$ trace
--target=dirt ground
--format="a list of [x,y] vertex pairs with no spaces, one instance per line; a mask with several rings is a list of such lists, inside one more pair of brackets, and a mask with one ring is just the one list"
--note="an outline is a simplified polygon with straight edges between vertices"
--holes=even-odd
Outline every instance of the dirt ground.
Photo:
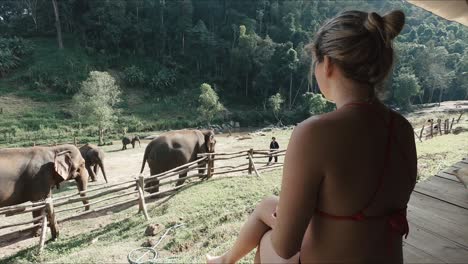
[[[105,167],[109,184],[130,180],[134,177],[138,176],[141,168],[144,151],[150,140],[142,139],[141,145],[132,150],[131,145],[127,145],[128,149],[123,151],[121,150],[122,144],[116,140],[112,145],[103,147],[106,153],[105,162]],[[291,129],[277,130],[265,132],[248,133],[248,132],[225,134],[216,135],[216,152],[232,152],[251,149],[267,149],[269,145],[271,137],[276,136],[281,148],[287,148]],[[97,213],[92,213],[77,220],[66,221],[60,224],[61,236],[71,236],[106,226],[114,221],[123,217],[129,217],[137,212],[137,205],[131,205],[131,209],[124,211],[130,207],[128,206]],[[0,230],[0,259],[32,245],[37,245],[39,241],[39,237],[31,237],[30,231],[8,235],[5,234],[21,228],[16,227],[14,228]],[[62,185],[59,191],[54,189],[54,197],[75,192],[77,191],[74,181]],[[0,216],[0,223],[14,223],[20,221],[26,221],[32,218],[30,213],[11,217]],[[229,165],[246,163],[247,160],[239,159],[233,160],[216,161],[215,167]],[[100,186],[104,184],[104,180],[102,174],[98,174],[98,181],[95,183],[90,183],[89,187]],[[148,166],[146,163],[143,175],[148,176],[150,175]],[[156,132],[151,135],[156,136],[161,133]],[[278,161],[282,162],[284,157],[280,157]],[[266,157],[265,160],[259,160],[259,162],[267,162]],[[243,137],[246,139],[238,139]]]

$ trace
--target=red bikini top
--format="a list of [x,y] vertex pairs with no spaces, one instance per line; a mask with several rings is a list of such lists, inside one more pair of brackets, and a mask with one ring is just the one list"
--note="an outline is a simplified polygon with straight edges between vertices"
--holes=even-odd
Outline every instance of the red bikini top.
[[[383,178],[386,172],[390,162],[390,156],[391,152],[394,123],[395,114],[390,111],[390,119],[388,127],[389,130],[385,150],[384,164],[381,173],[379,174],[378,185],[370,198],[363,208],[352,215],[348,216],[342,216],[330,214],[320,210],[318,208],[314,211],[322,217],[325,217],[337,220],[363,221],[367,220],[380,219],[386,220],[388,225],[388,230],[392,233],[407,237],[409,230],[408,222],[406,216],[406,207],[397,210],[388,214],[375,216],[367,216],[364,211],[370,207],[374,200],[377,194],[382,188],[383,182]],[[365,106],[369,107],[374,105],[371,103],[351,103],[344,106]]]

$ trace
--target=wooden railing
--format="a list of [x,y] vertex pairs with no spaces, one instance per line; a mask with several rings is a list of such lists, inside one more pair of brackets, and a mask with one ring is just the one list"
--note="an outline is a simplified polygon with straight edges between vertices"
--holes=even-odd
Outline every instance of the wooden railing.
[[[210,178],[216,175],[228,174],[245,171],[249,174],[255,173],[259,178],[261,171],[275,169],[283,166],[283,162],[268,166],[266,162],[257,161],[272,156],[284,156],[287,150],[255,150],[251,149],[246,151],[211,153],[199,154],[197,160],[159,174],[145,177],[140,175],[128,181],[91,187],[84,191],[48,198],[44,201],[26,203],[4,207],[0,207],[0,215],[11,216],[16,216],[35,211],[40,211],[40,216],[30,220],[0,225],[0,230],[3,229],[22,226],[23,229],[10,231],[12,233],[41,228],[41,234],[39,242],[39,253],[44,247],[48,225],[51,230],[52,239],[58,238],[59,223],[89,214],[132,203],[138,203],[139,209],[147,220],[150,218],[146,206],[147,200],[153,198],[159,198],[187,186]],[[228,160],[239,159],[241,164],[214,166],[216,161]],[[172,184],[180,181],[184,180],[184,184],[155,192],[151,193],[155,188]],[[187,176],[182,179],[170,179],[186,172]],[[159,184],[148,184],[159,180]],[[205,173],[198,173],[201,168]],[[90,208],[81,212],[82,208]],[[191,171],[196,172],[189,175]],[[84,205],[84,201],[89,202]]]

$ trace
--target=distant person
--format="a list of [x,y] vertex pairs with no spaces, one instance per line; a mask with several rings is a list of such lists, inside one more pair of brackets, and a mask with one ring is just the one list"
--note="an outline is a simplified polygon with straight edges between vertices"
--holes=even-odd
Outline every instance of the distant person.
[[241,229],[238,237],[230,249],[220,256],[207,256],[207,263],[235,263],[251,251],[256,250],[254,263],[403,263],[403,237],[410,232],[406,215],[408,201],[416,183],[417,169],[417,160],[413,127],[403,116],[384,105],[376,96],[376,89],[381,86],[391,72],[394,59],[393,40],[404,27],[405,14],[400,11],[394,11],[382,16],[374,12],[345,11],[325,23],[316,34],[314,41],[309,45],[314,64],[313,71],[322,94],[329,100],[335,102],[338,110],[309,118],[295,127],[288,145],[282,173],[281,189],[278,197],[267,197],[258,204]]
[[[278,149],[279,149],[279,145],[278,142],[277,142],[275,137],[272,137],[272,140],[270,144],[270,151],[274,151]],[[270,155],[267,165],[269,165],[271,162],[274,157],[275,163],[278,161],[278,156],[276,155]]]

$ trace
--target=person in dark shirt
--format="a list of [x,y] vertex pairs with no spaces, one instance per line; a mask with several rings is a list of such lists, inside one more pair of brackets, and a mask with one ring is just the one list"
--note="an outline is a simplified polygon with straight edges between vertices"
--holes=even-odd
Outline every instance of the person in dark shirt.
[[[272,137],[272,140],[270,144],[270,151],[274,151],[278,149],[279,149],[279,145],[278,142],[277,142],[275,137]],[[270,155],[268,162],[268,166],[271,162],[274,156],[275,162],[279,161],[278,160],[278,157],[275,155]]]

